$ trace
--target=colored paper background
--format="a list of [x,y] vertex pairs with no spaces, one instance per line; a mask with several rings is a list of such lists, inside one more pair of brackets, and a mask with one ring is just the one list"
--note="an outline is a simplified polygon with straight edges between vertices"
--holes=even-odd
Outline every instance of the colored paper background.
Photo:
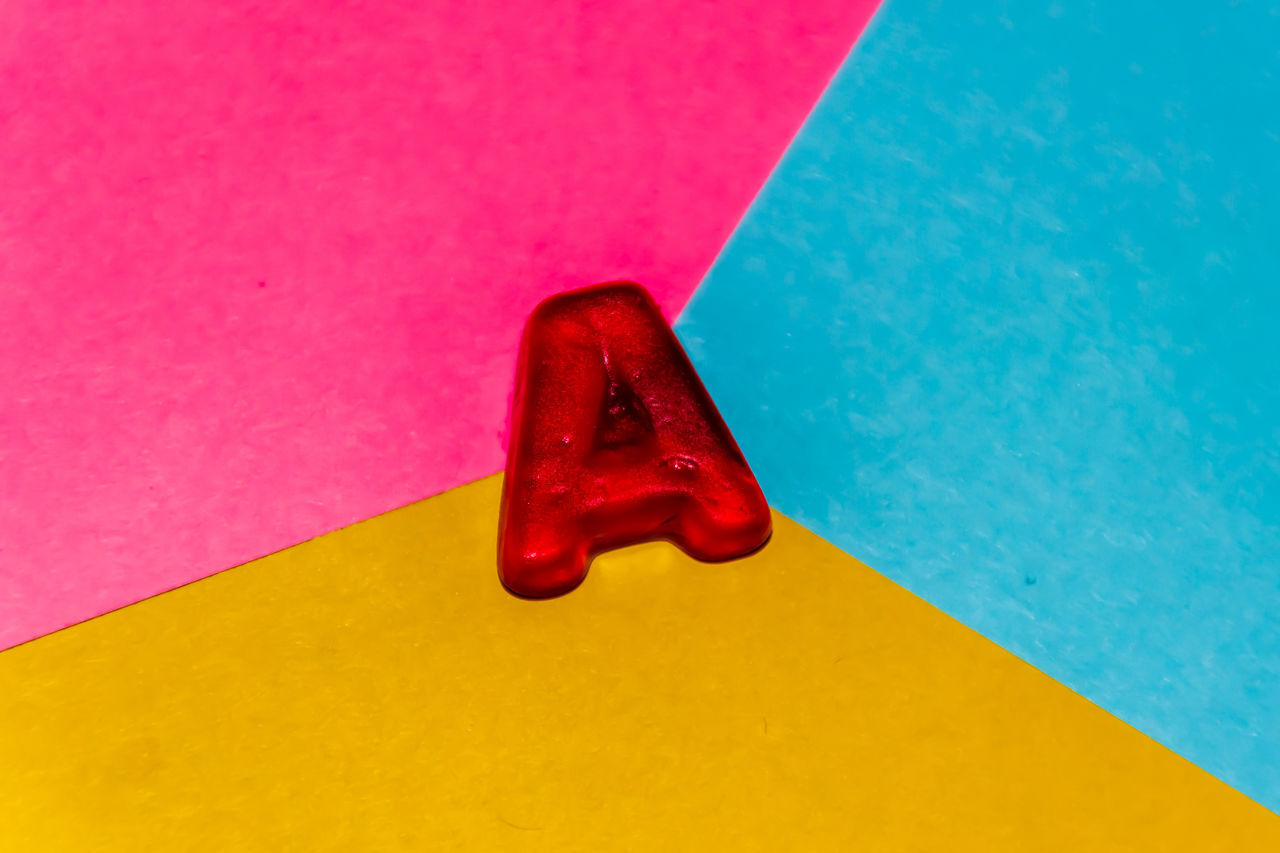
[[504,592],[494,577],[499,478],[493,476],[0,654],[0,848],[14,851],[546,850],[1259,851],[1280,847],[1280,819],[781,515],[772,542],[747,560],[711,565],[697,563],[660,543],[605,555],[574,594],[542,603],[518,600]]
[[881,9],[680,320],[679,332],[775,507],[1273,809],[1280,809],[1280,295],[1280,8],[1274,3],[1133,2],[1100,4],[890,1]]
[[106,4],[15,0],[0,5],[0,467],[0,647],[7,646],[497,470],[502,464],[501,433],[520,323],[539,297],[564,288],[622,276],[644,281],[670,313],[678,310],[872,11],[874,2],[374,3],[125,2]]

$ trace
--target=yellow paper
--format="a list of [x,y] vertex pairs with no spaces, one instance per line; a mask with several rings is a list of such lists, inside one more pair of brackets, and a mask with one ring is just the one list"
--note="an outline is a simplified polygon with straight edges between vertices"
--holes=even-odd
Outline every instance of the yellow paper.
[[824,850],[936,851],[1280,851],[1280,819],[787,519],[776,515],[774,540],[758,555],[730,564],[697,564],[663,543],[636,547],[598,559],[585,585],[559,600],[514,600],[497,583],[494,554],[499,480],[495,476],[0,654],[0,851]]

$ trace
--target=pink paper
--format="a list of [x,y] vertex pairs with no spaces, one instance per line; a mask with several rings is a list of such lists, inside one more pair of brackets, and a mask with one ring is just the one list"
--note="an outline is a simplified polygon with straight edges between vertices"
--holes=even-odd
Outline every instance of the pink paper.
[[519,326],[532,305],[551,291],[622,276],[646,283],[670,314],[681,307],[874,8],[874,0],[752,3],[640,2],[440,3],[61,2],[12,0],[0,6],[0,648],[14,644],[498,470]]

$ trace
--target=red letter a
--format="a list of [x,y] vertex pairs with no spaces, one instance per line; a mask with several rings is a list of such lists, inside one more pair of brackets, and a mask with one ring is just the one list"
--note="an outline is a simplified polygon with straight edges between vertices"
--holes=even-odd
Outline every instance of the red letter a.
[[771,534],[771,519],[765,499],[733,438],[652,297],[638,284],[613,282],[550,297],[535,309],[525,328],[520,351],[499,531],[499,568],[503,583],[517,595],[545,598],[567,592],[584,580],[591,557],[604,550],[652,539],[668,539],[697,559],[713,561],[739,557],[761,546]]

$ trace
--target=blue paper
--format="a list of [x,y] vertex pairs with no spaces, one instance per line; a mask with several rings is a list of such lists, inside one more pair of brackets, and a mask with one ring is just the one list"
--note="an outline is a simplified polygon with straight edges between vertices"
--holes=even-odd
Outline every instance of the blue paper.
[[1275,3],[1136,2],[1104,3],[887,0],[684,313],[677,329],[775,507],[1267,806],[1280,811],[1280,6]]

